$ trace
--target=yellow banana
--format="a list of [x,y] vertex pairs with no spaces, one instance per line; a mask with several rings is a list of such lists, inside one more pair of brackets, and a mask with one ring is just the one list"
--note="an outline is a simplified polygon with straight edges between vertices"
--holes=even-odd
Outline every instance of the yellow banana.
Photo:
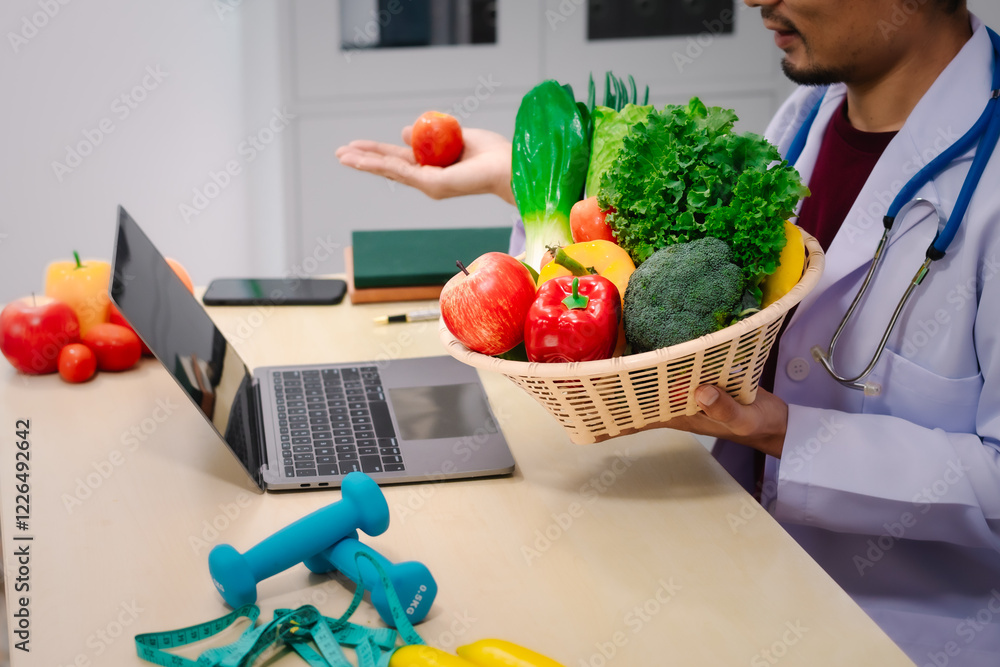
[[429,646],[423,645],[406,645],[395,650],[390,658],[389,667],[476,667],[476,665],[464,659]]
[[497,639],[483,639],[468,645],[458,647],[457,652],[462,658],[471,662],[480,667],[564,667],[560,663],[533,651],[508,641]]

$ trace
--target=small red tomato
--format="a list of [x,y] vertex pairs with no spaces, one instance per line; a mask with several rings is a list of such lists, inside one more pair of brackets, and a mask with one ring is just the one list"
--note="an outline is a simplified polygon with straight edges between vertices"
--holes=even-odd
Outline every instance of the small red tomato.
[[80,383],[85,382],[95,375],[97,367],[97,359],[92,350],[82,343],[74,343],[63,347],[58,357],[58,370],[61,377],[66,381],[72,383]]
[[137,335],[130,329],[120,325],[108,323],[102,323],[93,326],[83,338],[83,343],[93,351],[96,356],[98,369],[105,371],[121,371],[130,368],[138,362],[142,352],[141,342]]
[[411,143],[415,160],[422,165],[445,167],[455,163],[461,155],[464,147],[461,128],[458,120],[451,115],[434,111],[427,111],[414,122],[411,138]]
[[570,216],[571,237],[575,243],[598,240],[604,240],[616,242],[612,229],[606,221],[606,217],[611,209],[605,211],[600,209],[595,195],[577,202],[571,209]]

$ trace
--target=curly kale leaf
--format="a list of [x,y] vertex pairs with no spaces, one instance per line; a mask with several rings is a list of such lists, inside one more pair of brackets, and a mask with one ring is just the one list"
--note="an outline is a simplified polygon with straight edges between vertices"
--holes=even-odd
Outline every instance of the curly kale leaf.
[[615,164],[602,176],[599,206],[615,210],[606,217],[620,243],[639,265],[660,248],[705,237],[716,237],[730,245],[749,285],[755,285],[775,270],[784,240],[783,221],[792,216],[799,199],[809,194],[795,169],[782,160],[776,148],[758,134],[732,132],[737,116],[730,110],[706,106],[696,97],[685,106],[671,105],[649,113],[645,120],[631,126]]

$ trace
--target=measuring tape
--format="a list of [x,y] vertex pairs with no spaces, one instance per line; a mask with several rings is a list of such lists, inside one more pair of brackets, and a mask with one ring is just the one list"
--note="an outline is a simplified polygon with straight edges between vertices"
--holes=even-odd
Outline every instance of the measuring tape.
[[[296,609],[277,609],[270,623],[255,626],[261,610],[255,605],[246,605],[218,619],[178,630],[136,635],[135,640],[139,658],[164,667],[248,667],[271,646],[285,645],[293,650],[312,667],[353,667],[343,652],[342,647],[354,648],[359,667],[386,667],[400,636],[405,644],[421,644],[425,643],[410,623],[391,581],[379,563],[367,553],[358,552],[355,559],[365,558],[372,563],[381,580],[396,628],[371,628],[348,622],[363,600],[364,588],[358,585],[348,609],[337,619],[325,617],[312,605],[305,605]],[[249,619],[250,625],[237,640],[227,645],[206,650],[195,661],[166,650],[210,638],[230,627],[242,618]]]

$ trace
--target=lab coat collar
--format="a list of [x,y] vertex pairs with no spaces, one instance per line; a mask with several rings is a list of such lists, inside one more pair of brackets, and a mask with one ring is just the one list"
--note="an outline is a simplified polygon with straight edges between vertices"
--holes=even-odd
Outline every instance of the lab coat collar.
[[[923,165],[953,143],[971,127],[981,114],[989,97],[993,58],[992,44],[984,25],[973,15],[972,24],[974,34],[916,105],[904,125],[887,147],[873,170],[828,251],[824,273],[815,289],[804,298],[788,326],[794,325],[800,314],[834,284],[868,267],[883,230],[883,217],[896,194]],[[840,106],[846,94],[845,84],[835,84],[828,88],[797,167],[805,183],[811,177],[825,129],[833,114]],[[936,218],[927,206],[914,208],[905,218],[896,220],[889,246],[929,217]],[[954,201],[943,202],[932,181],[919,191],[917,195],[942,207],[946,215],[950,214]],[[973,150],[950,167],[966,170]],[[914,258],[914,271],[923,258]]]

